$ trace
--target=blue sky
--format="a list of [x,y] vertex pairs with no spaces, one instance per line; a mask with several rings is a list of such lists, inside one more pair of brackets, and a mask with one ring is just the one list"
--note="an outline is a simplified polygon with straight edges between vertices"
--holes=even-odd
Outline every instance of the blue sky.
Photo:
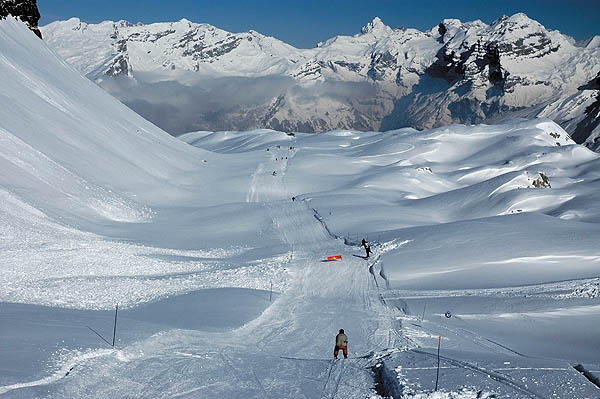
[[211,1],[201,0],[106,0],[102,1],[88,0],[38,0],[38,6],[42,15],[40,25],[76,16],[87,22],[94,23],[106,20],[124,20],[147,23],[178,20],[184,17],[195,22],[204,22],[232,32],[255,30],[264,34],[276,37],[297,47],[307,48],[336,35],[349,35],[357,33],[363,25],[378,16],[388,25],[394,28],[402,26],[425,30],[437,25],[443,18],[456,18],[466,21],[477,19],[489,23],[505,14],[510,15],[522,11],[548,28],[557,29],[580,40],[600,33],[600,0],[494,0],[455,0],[451,1],[433,0],[407,1],[397,0],[346,1],[310,0],[260,0],[256,1],[230,0]]

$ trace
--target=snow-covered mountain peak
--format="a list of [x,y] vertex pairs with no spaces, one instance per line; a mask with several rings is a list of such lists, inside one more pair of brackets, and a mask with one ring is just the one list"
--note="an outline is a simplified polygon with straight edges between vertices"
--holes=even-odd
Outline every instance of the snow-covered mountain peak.
[[83,24],[87,25],[87,23],[83,22],[80,18],[76,17],[72,17],[68,19],[64,21],[63,20],[61,25],[64,27],[71,25],[79,25]]
[[113,23],[116,27],[125,28],[129,27],[134,26],[134,24],[126,20],[125,20],[122,19],[115,22],[111,21],[106,21],[109,22],[113,22]]
[[364,34],[372,33],[373,35],[378,36],[389,35],[394,31],[389,26],[385,25],[379,17],[375,17],[375,18],[361,29],[361,33]]
[[504,15],[499,18],[492,23],[492,25],[503,23],[525,26],[532,25],[537,25],[542,26],[538,22],[528,17],[524,12],[518,12],[514,14],[509,16],[508,15]]
[[585,48],[590,50],[595,49],[600,47],[600,35],[596,35],[591,38],[589,38],[586,45],[585,44]]
[[446,20],[442,22],[446,31],[452,34],[447,38],[453,42],[449,44],[454,49],[467,48],[476,43],[497,47],[502,56],[512,53],[518,56],[529,56],[540,57],[551,51],[556,51],[560,44],[570,41],[558,32],[548,30],[538,22],[531,19],[521,12],[510,16],[503,16],[489,25],[479,20],[465,23],[455,20]]
[[[245,74],[252,76],[284,72],[281,65],[286,66],[290,63],[286,58],[293,58],[296,49],[276,39],[264,36],[255,32],[239,33],[231,33],[205,23],[200,24],[184,19],[174,22],[134,25],[126,21],[113,22],[109,21],[98,24],[86,24],[76,19],[51,23],[43,29],[49,33],[48,43],[52,46],[56,46],[59,39],[70,36],[69,30],[80,30],[85,33],[85,38],[71,37],[78,45],[72,42],[66,43],[65,49],[70,49],[68,54],[61,54],[69,61],[77,60],[81,71],[96,80],[104,80],[106,76],[134,76],[135,72],[150,72],[154,74],[166,74],[170,76],[181,76],[193,71],[198,76],[232,75]],[[85,49],[85,55],[75,54]]]
[[460,19],[454,18],[446,18],[442,20],[441,23],[447,26],[455,26],[457,27],[463,25],[463,23]]
[[531,19],[523,13],[518,13],[511,16],[505,16],[493,22],[490,26],[490,33],[500,35],[505,38],[522,38],[532,34],[544,32],[545,33],[549,32],[543,25],[536,21]]
[[[575,94],[579,88],[595,77],[600,69],[600,36],[576,47],[573,40],[557,31],[549,30],[523,13],[504,16],[488,25],[480,20],[464,22],[457,19],[445,19],[426,33],[413,29],[391,29],[377,16],[357,34],[333,37],[311,49],[298,49],[279,40],[253,31],[232,33],[204,23],[195,23],[188,20],[135,26],[109,21],[90,25],[74,20],[53,23],[42,28],[48,44],[79,70],[96,82],[106,82],[117,75],[132,78],[133,83],[114,91],[115,84],[104,85],[127,104],[164,104],[164,87],[156,90],[156,99],[149,101],[144,85],[168,82],[196,88],[188,95],[191,99],[189,115],[169,116],[169,124],[154,119],[157,124],[175,134],[196,130],[241,130],[264,127],[280,130],[319,131],[335,129],[381,130],[406,126],[428,128],[454,122],[477,123],[490,118],[507,118],[513,113],[535,115],[551,101]],[[241,79],[259,79],[247,90],[256,98],[240,100],[236,92],[230,90],[229,98],[222,98],[225,87],[238,87]],[[137,111],[151,118],[164,112],[145,106]],[[224,81],[224,86],[207,95],[206,81],[212,86]],[[586,101],[570,101],[572,105],[587,103],[594,95],[586,95]],[[173,97],[181,98],[182,92],[173,87]],[[174,108],[181,109],[178,99]],[[218,104],[208,99],[219,98]],[[235,79],[233,83],[219,79]],[[199,103],[198,96],[206,100]]]

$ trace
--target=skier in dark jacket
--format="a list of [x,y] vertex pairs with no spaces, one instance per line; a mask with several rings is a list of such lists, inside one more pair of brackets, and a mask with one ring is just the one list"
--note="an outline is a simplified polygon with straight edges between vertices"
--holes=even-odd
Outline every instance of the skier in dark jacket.
[[349,357],[348,356],[348,351],[347,347],[348,343],[348,338],[345,334],[343,329],[340,329],[339,332],[336,337],[336,342],[334,352],[334,359],[338,359],[337,358],[340,348],[343,352],[345,358]]
[[366,253],[366,258],[369,258],[370,252],[371,252],[370,245],[369,246],[367,242],[363,237],[361,244],[365,249]]

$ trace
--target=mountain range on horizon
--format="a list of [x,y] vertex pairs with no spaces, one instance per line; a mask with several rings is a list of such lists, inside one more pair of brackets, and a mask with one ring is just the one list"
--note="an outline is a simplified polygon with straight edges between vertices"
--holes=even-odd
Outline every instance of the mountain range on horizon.
[[354,36],[336,36],[311,49],[298,49],[279,40],[256,32],[231,33],[207,24],[194,23],[185,19],[173,23],[133,24],[125,21],[88,24],[76,18],[55,22],[41,28],[45,41],[73,66],[142,115],[174,135],[201,130],[242,130],[268,128],[285,131],[319,132],[336,129],[386,130],[404,127],[423,129],[455,123],[469,124],[495,122],[514,117],[549,117],[565,128],[576,141],[598,150],[600,99],[600,35],[581,43],[557,31],[548,29],[521,13],[500,18],[489,25],[479,21],[465,22],[448,18],[428,31],[388,27],[377,17]]

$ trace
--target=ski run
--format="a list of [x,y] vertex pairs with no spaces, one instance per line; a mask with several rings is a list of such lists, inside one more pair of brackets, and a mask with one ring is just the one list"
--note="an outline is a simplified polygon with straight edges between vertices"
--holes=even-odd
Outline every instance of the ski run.
[[[0,22],[0,333],[0,398],[404,398],[408,399],[525,398],[599,398],[600,321],[600,156],[575,142],[549,119],[513,120],[499,125],[451,126],[424,131],[406,129],[384,132],[333,131],[315,135],[265,130],[242,132],[193,132],[175,139],[142,118],[78,73],[17,20],[10,18]],[[342,327],[348,337],[349,359],[333,359],[335,336]],[[116,304],[119,308],[115,348],[111,344]],[[372,251],[367,259],[361,240],[366,239]]]

